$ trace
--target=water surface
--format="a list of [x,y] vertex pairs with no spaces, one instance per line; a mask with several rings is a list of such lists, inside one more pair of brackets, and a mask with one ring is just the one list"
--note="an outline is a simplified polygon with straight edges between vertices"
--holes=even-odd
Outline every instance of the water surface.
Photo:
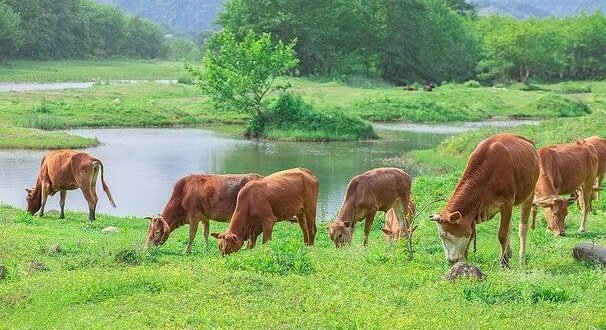
[[[116,209],[111,208],[98,182],[98,212],[119,215],[149,216],[159,213],[170,196],[174,182],[183,176],[192,173],[245,173],[254,172],[267,175],[280,170],[296,167],[306,167],[316,173],[320,180],[319,219],[332,218],[341,204],[347,183],[353,176],[370,169],[382,166],[383,158],[398,156],[408,150],[433,147],[448,135],[442,134],[399,131],[390,133],[388,138],[373,141],[314,143],[267,141],[252,141],[240,139],[203,129],[78,129],[69,132],[79,135],[98,138],[102,145],[87,150],[104,162],[106,180],[118,205]],[[34,185],[43,151],[0,150],[0,203],[5,203],[24,208],[25,187]],[[66,208],[70,210],[87,211],[87,205],[79,190],[68,192]],[[48,199],[47,210],[58,209],[58,194]]]

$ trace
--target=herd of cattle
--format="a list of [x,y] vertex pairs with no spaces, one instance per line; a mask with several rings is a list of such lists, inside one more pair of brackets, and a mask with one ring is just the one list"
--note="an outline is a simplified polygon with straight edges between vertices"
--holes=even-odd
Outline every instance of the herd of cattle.
[[[511,255],[510,240],[510,228],[513,206],[521,205],[521,220],[519,225],[520,261],[524,261],[529,218],[532,211],[531,226],[534,230],[537,207],[544,207],[549,229],[557,235],[564,235],[568,205],[577,201],[583,215],[579,231],[585,231],[595,192],[599,192],[606,169],[606,139],[596,136],[570,143],[549,146],[536,150],[532,141],[520,136],[509,134],[498,134],[480,142],[473,152],[451,198],[441,212],[429,218],[436,222],[448,261],[454,262],[466,260],[470,244],[475,238],[477,224],[489,220],[500,212],[501,220],[498,235],[501,265],[507,266]],[[208,245],[209,220],[229,222],[227,232],[210,234],[216,238],[222,255],[239,251],[246,240],[248,249],[255,247],[257,237],[263,232],[263,242],[270,241],[274,224],[282,220],[299,223],[305,244],[313,246],[316,235],[316,211],[319,185],[317,177],[308,169],[297,168],[278,172],[265,177],[257,174],[231,175],[189,175],[177,181],[169,201],[160,215],[150,218],[147,241],[152,245],[162,245],[174,230],[189,223],[189,239],[185,252],[190,253],[200,221],[203,226],[205,241]],[[353,231],[359,221],[365,220],[364,241],[365,246],[377,211],[386,213],[384,232],[389,239],[409,238],[414,230],[410,224],[416,212],[411,193],[412,179],[404,170],[393,168],[377,168],[354,177],[348,185],[344,201],[336,219],[329,227],[330,238],[337,247],[351,243]],[[43,215],[47,196],[60,192],[60,218],[64,217],[66,191],[80,188],[89,206],[89,220],[94,221],[97,201],[96,181],[100,171],[103,188],[114,208],[115,204],[103,176],[103,163],[85,152],[69,151],[53,151],[44,156],[35,186],[27,190],[27,212]]]

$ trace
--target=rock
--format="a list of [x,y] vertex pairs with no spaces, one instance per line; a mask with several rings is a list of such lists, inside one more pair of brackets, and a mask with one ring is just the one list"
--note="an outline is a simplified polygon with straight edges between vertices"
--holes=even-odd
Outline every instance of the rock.
[[45,264],[40,261],[36,260],[32,260],[34,261],[31,261],[28,273],[30,274],[38,272],[42,272],[50,270],[49,269]]
[[474,280],[480,281],[484,279],[484,275],[482,273],[479,268],[474,265],[468,264],[465,262],[458,262],[453,266],[443,278],[449,281],[453,281],[461,277],[468,277]]
[[64,250],[63,249],[59,244],[54,244],[50,246],[49,245],[48,252],[50,254],[55,254],[60,253]]
[[108,226],[108,227],[103,228],[101,232],[104,234],[109,234],[118,233],[119,231],[120,230],[116,227],[112,226]]
[[3,265],[0,265],[0,280],[1,280],[5,277],[7,272],[7,268]]
[[573,258],[579,261],[581,261],[599,264],[606,267],[606,247],[601,246],[591,243],[582,243],[575,246],[572,251]]

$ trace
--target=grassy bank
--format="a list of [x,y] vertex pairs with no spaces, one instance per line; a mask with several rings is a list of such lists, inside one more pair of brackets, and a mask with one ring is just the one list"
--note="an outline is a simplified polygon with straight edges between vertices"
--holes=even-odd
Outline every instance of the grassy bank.
[[5,62],[0,65],[0,82],[55,82],[78,81],[113,80],[135,79],[140,80],[175,79],[186,75],[183,63],[179,62],[148,60],[81,60],[49,61],[28,61],[19,60]]
[[[413,261],[406,260],[405,248],[386,244],[383,240],[379,221],[374,225],[369,248],[361,247],[361,227],[357,231],[352,246],[337,251],[331,244],[325,231],[320,226],[316,246],[308,248],[301,245],[301,235],[296,225],[281,222],[276,227],[271,244],[223,258],[219,254],[215,240],[206,251],[199,236],[191,256],[181,256],[187,238],[187,227],[180,228],[160,249],[142,250],[148,221],[138,218],[122,218],[100,215],[94,224],[88,225],[84,214],[68,213],[66,220],[58,220],[58,213],[51,211],[44,220],[10,207],[0,207],[0,263],[7,267],[6,277],[0,281],[0,328],[133,328],[137,327],[218,328],[434,328],[446,325],[452,328],[522,328],[543,329],[600,328],[606,326],[606,274],[603,269],[575,262],[570,256],[570,248],[580,242],[591,240],[606,245],[606,205],[603,200],[589,221],[590,232],[557,238],[544,230],[545,224],[541,221],[538,229],[529,233],[528,266],[519,266],[515,256],[511,269],[503,270],[498,266],[497,219],[479,226],[478,253],[471,254],[470,261],[478,265],[488,278],[480,283],[464,280],[449,284],[441,278],[448,268],[434,223],[420,220],[416,238],[416,253]],[[450,191],[457,178],[453,176],[446,179],[419,178],[415,183],[414,193],[419,205]],[[578,210],[570,210],[570,226],[577,226],[580,219]],[[102,234],[101,229],[110,225],[119,227],[118,234]],[[433,205],[421,215],[420,219],[437,210],[440,205]],[[224,230],[225,225],[212,223],[212,231]],[[515,232],[512,237],[514,250],[518,247]]]
[[17,127],[10,127],[0,126],[0,149],[58,149],[62,148],[77,149],[98,145],[99,141],[94,139],[76,136],[63,132],[51,131],[47,131],[36,129],[29,129]]

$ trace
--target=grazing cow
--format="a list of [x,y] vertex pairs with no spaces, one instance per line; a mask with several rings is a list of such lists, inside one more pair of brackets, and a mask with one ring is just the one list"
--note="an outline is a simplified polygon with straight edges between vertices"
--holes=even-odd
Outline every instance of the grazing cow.
[[316,177],[310,170],[300,168],[277,172],[262,179],[249,182],[242,188],[237,197],[237,204],[228,229],[225,233],[212,233],[211,235],[219,240],[219,248],[223,256],[240,250],[244,240],[249,240],[249,248],[254,248],[258,234],[263,233],[263,244],[271,239],[273,228],[276,222],[283,220],[292,221],[295,217],[302,231],[305,244],[310,245],[314,244],[316,232],[316,225],[315,220],[319,185]]
[[395,168],[378,168],[363,173],[353,178],[348,185],[346,195],[336,220],[329,227],[329,234],[336,247],[351,243],[353,232],[358,221],[365,218],[364,239],[364,245],[368,244],[368,236],[371,230],[375,215],[377,211],[387,212],[392,208],[400,228],[408,233],[408,224],[405,217],[406,210],[411,199],[411,178],[405,171]]
[[545,207],[545,216],[547,220],[549,229],[556,235],[565,236],[565,218],[567,214],[568,205],[577,200],[576,196],[561,199],[558,195],[575,194],[580,188],[579,204],[584,215],[579,230],[582,232],[586,230],[586,222],[588,214],[591,210],[591,202],[593,195],[593,191],[598,165],[598,160],[593,148],[583,140],[572,143],[548,146],[538,150],[540,162],[540,176],[536,186],[532,227],[534,227],[536,215],[536,206]]
[[101,161],[87,153],[83,152],[67,150],[48,152],[42,159],[39,174],[35,186],[31,188],[26,188],[27,194],[27,210],[30,214],[34,214],[38,211],[41,218],[44,214],[44,210],[48,195],[53,196],[56,192],[60,192],[60,218],[64,219],[64,209],[67,191],[80,188],[89,206],[89,221],[95,220],[95,211],[98,199],[96,192],[96,182],[99,171],[101,175],[102,186],[112,206],[115,207],[115,203],[111,195],[109,188],[104,179],[103,165]]
[[596,176],[595,190],[597,190],[600,198],[602,193],[602,188],[601,188],[604,178],[606,174],[606,139],[598,136],[593,136],[584,140],[594,148],[594,152],[598,159],[597,178]]
[[252,173],[241,175],[207,175],[199,174],[189,175],[180,179],[174,186],[172,194],[161,215],[152,218],[148,230],[148,244],[157,246],[163,244],[174,230],[189,223],[189,239],[184,253],[189,255],[196,235],[199,222],[203,222],[204,238],[208,247],[209,223],[210,219],[222,222],[229,222],[235,209],[237,196],[242,187],[248,182],[261,179],[261,175]]
[[466,168],[455,189],[454,193],[441,213],[431,216],[432,220],[436,221],[447,259],[452,263],[466,260],[470,243],[476,234],[476,224],[492,219],[500,211],[501,220],[498,236],[500,247],[500,264],[508,267],[511,254],[510,241],[510,226],[513,206],[521,205],[521,220],[519,228],[520,244],[520,262],[524,262],[528,221],[532,205],[535,185],[539,175],[539,160],[533,143],[524,137],[508,134],[498,134],[479,143],[469,158]]
[[412,198],[407,205],[404,215],[405,222],[401,223],[393,208],[388,210],[385,214],[385,227],[381,230],[384,232],[385,236],[388,241],[396,241],[402,238],[408,239],[412,233],[413,228],[410,227],[412,220],[416,213],[416,206]]

